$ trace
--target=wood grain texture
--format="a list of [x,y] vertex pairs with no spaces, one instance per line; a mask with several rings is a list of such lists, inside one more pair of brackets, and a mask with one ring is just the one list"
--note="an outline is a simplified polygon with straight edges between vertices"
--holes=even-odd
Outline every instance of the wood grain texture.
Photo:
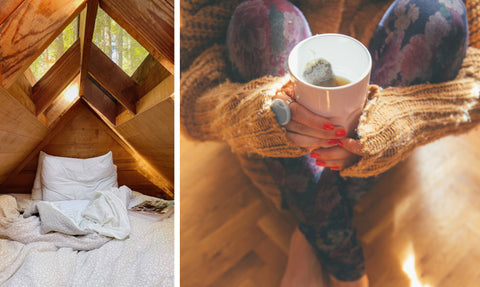
[[32,88],[32,98],[35,103],[36,109],[36,114],[38,115],[44,112],[50,105],[72,81],[78,74],[80,70],[80,42],[77,40],[47,72]]
[[169,71],[162,66],[150,53],[142,63],[137,69],[132,76],[132,79],[138,84],[139,88],[139,96],[140,98],[149,92],[164,80],[168,77],[172,75]]
[[21,4],[0,26],[0,85],[7,88],[13,83],[18,75],[24,72],[27,68],[43,51],[68,24],[78,15],[85,5],[85,0],[25,0]]
[[2,24],[13,12],[24,0],[2,0],[0,12],[0,24]]
[[41,148],[32,156],[28,160],[16,176],[12,176],[3,185],[3,192],[12,192],[29,193],[33,185],[33,181],[38,159],[38,152],[41,150],[53,155],[70,157],[83,158],[98,156],[106,153],[112,150],[114,162],[118,170],[118,181],[119,185],[126,185],[133,189],[146,194],[161,196],[165,195],[159,189],[138,172],[138,163],[134,157],[111,134],[110,128],[103,123],[83,101],[79,101],[69,112],[65,119],[67,120],[57,126],[56,131],[41,144]]
[[99,88],[89,79],[86,80],[84,92],[83,96],[86,101],[96,112],[100,114],[108,120],[112,125],[116,125],[116,117],[117,105]]
[[137,113],[135,104],[138,98],[137,85],[126,73],[103,53],[96,45],[92,44],[90,55],[90,60],[88,70],[89,74],[111,94],[122,105],[133,114]]
[[[7,91],[0,87],[0,117],[0,149],[0,162],[3,162],[0,166],[0,183],[4,181],[8,175],[35,147],[47,133],[47,128],[28,110],[8,93]],[[22,121],[22,125],[17,124]]]
[[104,10],[148,51],[171,73],[174,74],[174,0],[100,0],[100,7]]
[[[32,92],[32,86],[28,77],[28,73],[22,73],[17,79],[11,86],[7,89],[11,96],[15,98],[30,111],[34,114],[36,109],[34,104],[31,98]],[[27,71],[31,71],[28,68]]]
[[[471,287],[478,286],[480,257],[480,195],[479,191],[480,181],[480,128],[463,135],[447,137],[417,149],[409,158],[386,173],[379,182],[360,202],[355,208],[355,225],[363,245],[369,279],[371,287],[400,287],[421,286],[450,287],[454,286]],[[292,217],[271,208],[259,191],[243,173],[236,158],[226,144],[190,141],[181,135],[180,167],[181,201],[180,234],[180,264],[181,286],[279,286],[287,261],[286,245],[295,226]],[[420,285],[413,285],[412,280],[403,269],[406,260],[412,255],[416,276]],[[242,236],[248,234],[248,239]]]
[[87,8],[81,13],[80,22],[80,31],[79,35],[81,55],[81,62],[80,66],[81,72],[79,91],[79,95],[83,95],[85,86],[88,76],[88,66],[94,31],[98,7],[98,0],[87,0]]
[[156,169],[162,174],[167,181],[167,183],[173,190],[174,176],[174,104],[172,98],[168,98],[160,103],[138,114],[133,118],[121,124],[117,125],[116,129],[121,136],[141,155]]

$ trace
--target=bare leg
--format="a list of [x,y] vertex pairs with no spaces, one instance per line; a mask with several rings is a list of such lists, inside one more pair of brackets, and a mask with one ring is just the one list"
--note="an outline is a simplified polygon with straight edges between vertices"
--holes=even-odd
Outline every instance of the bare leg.
[[328,285],[323,281],[322,267],[317,258],[314,249],[308,242],[303,234],[302,234],[297,227],[294,232],[291,239],[287,267],[281,283],[281,287],[294,287],[298,286],[313,287],[325,287]]

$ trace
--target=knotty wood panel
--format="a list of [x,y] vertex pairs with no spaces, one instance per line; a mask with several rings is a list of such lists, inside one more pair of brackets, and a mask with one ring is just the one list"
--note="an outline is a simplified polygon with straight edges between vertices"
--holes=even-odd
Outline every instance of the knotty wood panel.
[[52,102],[54,102],[57,97],[71,82],[80,71],[80,42],[77,40],[65,53],[32,88],[32,98],[36,106],[36,114],[38,115],[44,112]]
[[128,110],[134,114],[136,113],[136,108],[135,104],[138,98],[137,89],[137,84],[118,66],[103,53],[96,45],[91,44],[90,59],[88,70],[91,76],[99,83]]
[[0,119],[0,184],[4,181],[9,173],[28,155],[43,138],[47,132],[47,128],[28,110],[20,103],[10,95],[7,91],[0,87]]
[[133,118],[123,123],[118,125],[116,129],[119,134],[128,142],[151,164],[165,176],[171,186],[173,186],[174,178],[174,107],[173,98],[168,98],[162,102],[139,114]]
[[[131,154],[127,151],[111,136],[109,128],[93,112],[86,103],[79,101],[72,110],[75,113],[69,115],[69,121],[61,126],[61,128],[48,142],[43,145],[42,150],[49,154],[60,156],[83,158],[98,156],[106,153],[112,151],[115,165],[117,165],[118,171],[118,181],[119,185],[125,184],[134,190],[153,195],[159,196],[163,196],[163,192],[150,182],[138,172],[138,164]],[[29,160],[18,174],[9,178],[3,187],[4,191],[12,192],[29,193],[33,184],[33,180],[38,160],[38,151],[37,154]]]
[[100,7],[104,10],[121,26],[155,57],[170,73],[174,74],[174,0],[149,1],[141,0],[100,0]]
[[0,85],[7,88],[15,81],[16,77],[26,69],[43,51],[55,38],[78,14],[85,5],[85,0],[25,0],[21,4],[0,26],[0,59],[2,59],[2,64],[0,67]]

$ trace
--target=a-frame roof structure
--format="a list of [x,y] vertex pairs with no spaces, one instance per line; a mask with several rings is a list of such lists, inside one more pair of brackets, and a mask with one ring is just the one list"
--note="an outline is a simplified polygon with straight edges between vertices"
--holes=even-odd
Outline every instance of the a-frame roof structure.
[[[0,192],[8,192],[12,182],[18,181],[19,175],[34,161],[40,150],[50,145],[52,140],[60,133],[68,133],[76,113],[88,110],[107,127],[109,136],[134,158],[138,172],[165,194],[155,194],[173,198],[174,167],[173,101],[174,45],[174,0],[3,0],[0,9],[0,174]],[[97,11],[101,8],[129,34],[148,51],[149,55],[131,77],[127,74],[92,42]],[[55,63],[42,78],[35,82],[31,80],[29,67],[35,60],[73,20],[79,16],[79,39]],[[78,88],[78,97],[70,102],[62,101],[67,87],[75,83]],[[64,154],[80,154],[76,151]]]

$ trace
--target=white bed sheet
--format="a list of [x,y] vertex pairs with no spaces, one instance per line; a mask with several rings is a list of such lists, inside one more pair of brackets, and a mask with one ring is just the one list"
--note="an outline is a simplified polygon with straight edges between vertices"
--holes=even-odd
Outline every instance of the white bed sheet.
[[[163,286],[174,286],[174,216],[162,221],[154,221],[129,214],[131,229],[131,235],[125,240],[111,240],[99,248],[88,251],[75,251],[70,248],[57,248],[52,244],[44,242],[37,242],[25,244],[0,238],[0,286]],[[135,197],[128,206],[132,206],[150,197],[135,193]],[[18,199],[23,200],[22,196],[14,196]]]

